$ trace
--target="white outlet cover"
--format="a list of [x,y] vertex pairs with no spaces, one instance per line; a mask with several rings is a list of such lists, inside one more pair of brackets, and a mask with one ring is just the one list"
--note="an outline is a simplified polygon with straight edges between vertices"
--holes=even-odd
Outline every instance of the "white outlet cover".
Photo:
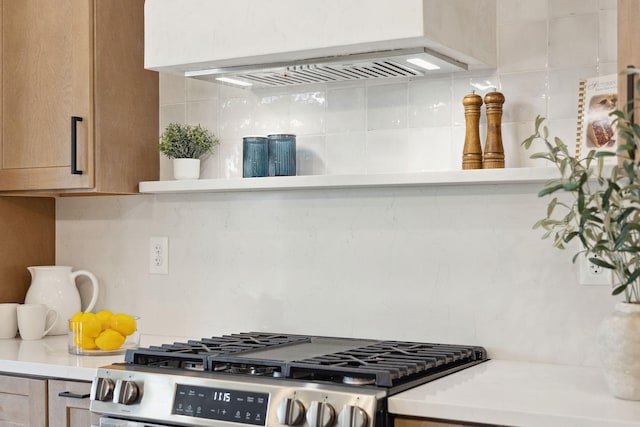
[[161,274],[165,275],[168,274],[169,256],[168,237],[164,236],[158,237],[150,237],[149,242],[149,274]]
[[[580,255],[578,264],[579,266],[579,279],[581,285],[605,285],[612,286],[612,270],[602,268],[590,262],[587,257]],[[594,257],[594,255],[590,255],[589,257]]]

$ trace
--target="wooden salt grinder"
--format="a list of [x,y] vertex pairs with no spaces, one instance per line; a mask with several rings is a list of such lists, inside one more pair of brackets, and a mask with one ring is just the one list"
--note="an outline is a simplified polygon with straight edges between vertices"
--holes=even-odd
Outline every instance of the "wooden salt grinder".
[[479,130],[480,112],[483,101],[480,96],[473,92],[464,97],[462,102],[464,106],[466,127],[465,139],[463,151],[462,165],[462,169],[483,169],[482,156],[482,150],[480,141]]
[[483,169],[501,168],[505,168],[505,160],[503,144],[502,145],[501,129],[502,107],[505,101],[504,95],[499,92],[495,91],[486,94],[484,100],[486,108],[487,124],[487,134],[484,152]]

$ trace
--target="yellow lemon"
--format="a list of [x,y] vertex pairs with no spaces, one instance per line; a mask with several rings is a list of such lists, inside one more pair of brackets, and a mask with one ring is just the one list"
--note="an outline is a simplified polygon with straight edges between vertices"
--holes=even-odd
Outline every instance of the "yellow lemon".
[[80,334],[75,334],[74,337],[74,344],[78,347],[82,349],[89,350],[95,349],[96,348],[96,344],[94,338],[85,336],[86,335]]
[[97,319],[101,322],[102,326],[102,330],[109,329],[110,327],[110,320],[113,315],[113,313],[109,310],[101,310],[96,313],[96,315]]
[[113,315],[110,320],[110,327],[114,330],[125,336],[128,336],[134,333],[137,327],[135,318],[127,314],[119,313]]
[[102,330],[102,325],[101,321],[97,318],[95,314],[90,312],[84,312],[81,317],[79,321],[82,335],[89,337],[94,338],[98,336]]
[[121,347],[125,340],[125,337],[118,332],[112,329],[108,329],[101,332],[97,338],[95,338],[95,343],[98,348],[102,350],[115,350]]
[[74,314],[69,321],[69,328],[74,332],[78,330],[80,320],[82,316],[83,312],[82,313],[81,311]]

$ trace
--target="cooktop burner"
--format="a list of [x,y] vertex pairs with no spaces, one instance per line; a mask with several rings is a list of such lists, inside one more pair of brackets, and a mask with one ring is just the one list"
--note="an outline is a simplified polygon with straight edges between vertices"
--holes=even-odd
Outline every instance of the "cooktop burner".
[[347,384],[357,386],[373,386],[402,389],[440,377],[487,360],[486,350],[482,347],[457,345],[311,336],[256,332],[250,332],[150,347],[126,350],[125,360],[128,364],[183,370],[207,371],[232,375],[255,375],[311,381],[320,381]]

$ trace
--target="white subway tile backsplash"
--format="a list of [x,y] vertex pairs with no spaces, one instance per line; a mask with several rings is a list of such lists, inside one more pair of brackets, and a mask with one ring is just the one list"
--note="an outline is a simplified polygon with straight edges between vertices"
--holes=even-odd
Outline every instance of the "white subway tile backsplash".
[[184,77],[163,73],[159,73],[159,105],[162,106],[172,104],[184,103],[186,100],[186,80]]
[[617,0],[598,0],[598,6],[600,10],[616,10],[617,6]]
[[421,127],[444,126],[450,126],[452,118],[451,107],[451,78],[444,79],[428,80],[423,79],[410,82],[408,88],[408,127],[413,128]]
[[549,14],[551,18],[570,16],[574,15],[594,13],[598,11],[599,5],[598,0],[549,0]]
[[327,104],[326,119],[327,117],[326,129],[328,134],[347,132],[362,132],[366,130],[366,108],[365,87],[362,85],[351,87],[343,87],[327,90]]
[[565,17],[554,18],[549,21],[549,66],[551,69],[556,68],[566,68],[582,66],[589,66],[597,63],[598,57],[598,42],[599,38],[598,33],[599,22],[598,13],[590,13],[592,14],[573,15]]
[[194,125],[199,125],[213,132],[217,137],[218,121],[218,104],[217,100],[201,100],[187,103],[187,123]]
[[205,179],[213,179],[217,178],[220,174],[220,146],[217,146],[213,155],[207,155],[201,159],[200,172],[200,178]]
[[226,178],[242,178],[242,139],[236,140],[235,139],[230,141],[222,141],[217,150],[219,172],[217,177]]
[[324,134],[325,130],[325,118],[326,94],[324,90],[303,91],[293,92],[290,96],[291,103],[289,119],[291,132],[298,135]]
[[220,104],[220,126],[219,128],[220,138],[227,140],[240,140],[247,135],[252,135],[256,133],[254,122],[255,118],[255,101],[250,92],[246,92],[245,96],[223,99]]
[[617,28],[617,10],[604,10],[599,13],[599,27],[600,31],[598,33],[599,38],[598,47],[598,63],[613,63],[617,61],[617,31],[610,31],[611,28]]
[[290,126],[288,118],[290,113],[290,108],[291,104],[290,95],[286,92],[279,91],[277,92],[258,92],[255,116],[254,128],[257,133],[265,136],[269,134],[280,133],[290,133]]
[[[548,15],[548,0],[498,0],[498,16],[501,22],[505,23],[512,22],[521,22],[546,20]],[[499,30],[503,30],[501,26]]]
[[407,102],[408,84],[403,82],[402,83],[392,84],[371,85],[367,87],[367,130],[394,129],[405,128],[407,125]]
[[173,122],[182,123],[186,123],[186,111],[187,105],[183,103],[178,104],[174,104],[159,106],[159,117],[160,135],[168,124]]
[[507,122],[528,121],[534,119],[538,115],[545,115],[547,111],[547,99],[549,95],[547,78],[547,74],[544,70],[524,73],[510,74],[502,76],[502,88],[501,92],[505,95],[505,102],[503,106],[503,123]]
[[577,119],[577,106],[579,81],[590,77],[597,76],[597,66],[567,69],[551,70],[549,73],[549,87],[548,110],[546,116],[550,119]]
[[571,155],[575,155],[576,141],[576,119],[571,118],[569,119],[555,119],[546,121],[545,123],[549,130],[550,137],[554,138],[558,137],[566,144]]
[[[466,126],[453,126],[451,129],[450,160],[450,170],[462,170],[462,160],[466,131]],[[484,126],[480,124],[480,136],[481,146],[484,148],[486,131]]]
[[409,168],[408,163],[422,154],[411,151],[412,146],[408,139],[408,129],[383,129],[367,133],[367,173],[373,174],[382,173],[394,173],[405,171],[416,171]]
[[410,159],[407,163],[407,169],[411,172],[417,172],[435,170],[451,170],[452,160],[451,139],[452,139],[450,126],[442,127],[433,127],[418,129],[409,129],[408,136],[408,143],[405,149],[411,153]]
[[537,70],[544,70],[547,64],[547,19],[535,21],[517,21],[506,23],[502,26],[498,36],[499,50],[499,68],[503,73]]
[[296,137],[296,163],[297,175],[318,175],[326,173],[326,149],[325,136],[303,136],[305,135]]
[[185,79],[186,83],[186,97],[187,101],[210,100],[217,99],[219,95],[219,85],[213,84],[210,82],[192,78]]

